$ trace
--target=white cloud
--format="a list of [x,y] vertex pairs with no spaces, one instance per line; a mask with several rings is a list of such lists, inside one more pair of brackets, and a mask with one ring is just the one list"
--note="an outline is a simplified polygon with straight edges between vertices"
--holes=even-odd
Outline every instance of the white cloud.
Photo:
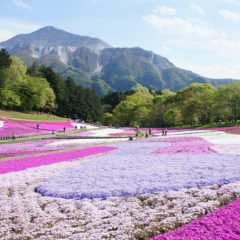
[[162,53],[165,55],[172,52],[172,51],[168,46],[164,45],[160,48],[162,49]]
[[159,13],[167,15],[171,15],[172,16],[176,14],[176,9],[168,7],[163,5],[164,6],[159,6],[155,8],[153,12],[155,13]]
[[32,7],[29,5],[25,3],[21,0],[12,0],[12,3],[16,6],[20,8],[24,8],[27,9],[32,10]]
[[221,54],[226,57],[227,56],[240,56],[240,41],[231,41],[224,39],[217,39],[210,41],[210,50]]
[[227,3],[230,3],[235,4],[240,6],[240,2],[236,0],[223,0]]
[[193,71],[193,72],[205,77],[218,79],[229,78],[236,79],[240,79],[240,64],[234,64],[227,66],[227,65],[223,63],[217,64],[205,64],[207,65],[201,64],[184,63],[181,61],[177,61],[177,60],[173,62],[177,65],[175,66],[177,66],[184,69]]
[[27,33],[34,31],[40,28],[41,28],[41,26],[33,23],[21,21],[22,20],[17,20],[0,18],[0,24],[1,28],[0,33],[0,42],[7,40],[12,37],[18,34]]
[[[231,41],[224,39],[215,39],[207,42],[205,44],[206,49],[202,51],[207,50],[209,54],[207,55],[211,56],[212,60],[210,60],[213,64],[209,63],[205,64],[198,63],[186,62],[182,59],[174,59],[174,63],[179,67],[190,70],[203,76],[213,78],[231,78],[240,79],[240,63],[237,62],[240,56],[240,41]],[[192,43],[183,43],[183,47],[187,45],[191,48],[196,50],[201,48],[201,42],[199,46],[190,45]]]
[[143,17],[144,21],[145,21],[160,31],[166,33],[176,34],[183,35],[190,35],[199,37],[205,39],[210,39],[224,36],[224,32],[220,30],[216,30],[207,26],[206,24],[194,24],[190,21],[179,17],[168,18],[164,18],[160,17],[155,14],[151,14]]
[[240,20],[240,14],[238,14],[238,13],[227,10],[222,10],[218,12],[220,13],[219,14],[223,16],[225,20],[226,19],[229,19],[236,22]]
[[198,12],[199,14],[204,15],[204,11],[200,6],[193,4],[192,3],[190,7],[194,10]]

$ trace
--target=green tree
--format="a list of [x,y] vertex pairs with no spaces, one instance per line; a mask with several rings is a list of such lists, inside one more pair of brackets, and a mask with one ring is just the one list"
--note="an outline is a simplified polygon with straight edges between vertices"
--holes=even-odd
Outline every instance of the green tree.
[[147,118],[150,112],[150,110],[152,106],[152,101],[153,97],[151,93],[149,93],[148,89],[143,87],[139,87],[139,88],[134,89],[135,94],[126,97],[126,99],[120,102],[114,110],[114,123],[121,126],[129,126],[142,125],[148,123]]
[[12,62],[11,56],[10,56],[5,48],[4,48],[0,50],[0,70],[9,68]]
[[215,108],[216,92],[216,88],[215,88],[210,85],[209,87],[204,88],[203,87],[201,91],[196,93],[193,98],[190,99],[186,104],[186,110],[188,110],[184,113],[187,115],[191,114],[197,116],[199,120],[202,124],[209,123],[211,119],[211,117],[213,113]]
[[108,112],[106,112],[105,114],[104,112],[103,119],[103,124],[107,126],[111,125],[113,121],[113,114],[112,114]]
[[[232,84],[228,85],[227,86],[223,85],[218,88],[217,100],[217,104],[218,108],[221,110],[223,116],[226,116],[226,118],[231,118],[235,120],[236,121],[239,115],[240,107],[240,82],[233,82]],[[230,117],[229,115],[230,112]]]
[[21,105],[21,101],[20,96],[16,95],[14,91],[6,89],[3,89],[1,92],[2,97],[1,98],[1,105],[8,109],[14,109],[15,107],[19,107]]
[[173,126],[178,125],[182,123],[182,119],[180,110],[176,107],[172,108],[171,108],[166,111],[164,115],[164,120],[168,125]]
[[1,104],[8,109],[12,109],[24,111],[39,110],[53,110],[55,107],[55,97],[54,93],[46,79],[38,77],[33,77],[26,74],[27,69],[23,62],[18,57],[12,57],[12,63],[8,69],[4,69],[4,76],[5,80],[4,84],[0,90],[1,95]]

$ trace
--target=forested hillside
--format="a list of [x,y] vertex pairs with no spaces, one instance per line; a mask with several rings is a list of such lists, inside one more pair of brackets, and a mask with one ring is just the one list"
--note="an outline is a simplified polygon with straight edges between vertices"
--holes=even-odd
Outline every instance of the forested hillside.
[[62,78],[60,74],[54,72],[51,68],[44,65],[39,66],[35,63],[28,68],[23,64],[25,63],[17,57],[11,57],[5,49],[0,50],[0,104],[1,108],[26,112],[31,111],[53,112],[60,116],[64,116],[74,118],[78,118],[89,122],[93,121],[95,122],[101,120],[102,114],[101,102],[95,91],[91,89],[87,89],[77,85],[69,76],[66,81]]

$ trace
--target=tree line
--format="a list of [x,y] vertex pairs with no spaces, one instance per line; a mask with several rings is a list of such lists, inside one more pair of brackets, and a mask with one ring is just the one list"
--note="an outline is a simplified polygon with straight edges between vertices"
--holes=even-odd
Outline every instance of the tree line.
[[102,100],[104,112],[103,122],[107,125],[124,126],[134,126],[138,125],[144,127],[163,127],[199,124],[208,124],[223,121],[233,122],[240,118],[240,82],[236,81],[229,85],[222,85],[217,88],[208,83],[194,83],[189,86],[184,88],[177,92],[173,92],[168,89],[156,91],[157,92],[141,87],[134,89],[131,94],[124,92],[120,92],[108,93]]
[[67,117],[76,119],[77,118],[85,121],[92,122],[100,121],[102,118],[102,109],[101,100],[94,90],[85,88],[76,85],[72,78],[68,77],[66,81],[59,74],[54,72],[51,68],[43,65],[39,65],[35,62],[27,68],[22,61],[17,57],[10,56],[6,50],[1,48],[0,53],[0,107],[8,110],[25,111],[23,112],[36,111],[51,112],[56,114],[59,116]]
[[162,127],[197,124],[195,123],[206,124],[220,121],[235,121],[240,118],[240,82],[234,82],[229,85],[222,85],[217,88],[208,83],[194,83],[189,86],[182,89],[177,92],[173,92],[168,89],[156,91],[142,87],[135,88],[129,91],[115,92],[110,92],[101,99],[94,90],[85,88],[76,84],[73,79],[68,77],[65,81],[59,73],[55,73],[51,68],[43,65],[39,65],[35,62],[27,68],[20,59],[9,55],[5,49],[0,49],[0,107],[5,109],[21,111],[35,111],[52,112],[59,116],[75,118],[90,122],[100,122],[106,125],[122,126]]

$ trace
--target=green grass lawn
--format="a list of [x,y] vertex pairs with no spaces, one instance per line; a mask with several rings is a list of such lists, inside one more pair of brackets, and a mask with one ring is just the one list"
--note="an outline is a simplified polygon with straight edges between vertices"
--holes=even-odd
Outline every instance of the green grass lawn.
[[53,115],[50,116],[46,113],[41,113],[40,116],[38,112],[31,112],[27,113],[19,112],[14,111],[0,110],[0,118],[15,119],[27,120],[44,121],[66,121],[69,119],[60,117]]
[[233,127],[240,126],[240,120],[236,121],[236,123],[233,123],[223,122],[219,124],[215,123],[205,124],[204,125],[198,124],[194,124],[193,126],[189,125],[184,125],[183,128],[201,129],[204,128],[213,128],[228,127]]

